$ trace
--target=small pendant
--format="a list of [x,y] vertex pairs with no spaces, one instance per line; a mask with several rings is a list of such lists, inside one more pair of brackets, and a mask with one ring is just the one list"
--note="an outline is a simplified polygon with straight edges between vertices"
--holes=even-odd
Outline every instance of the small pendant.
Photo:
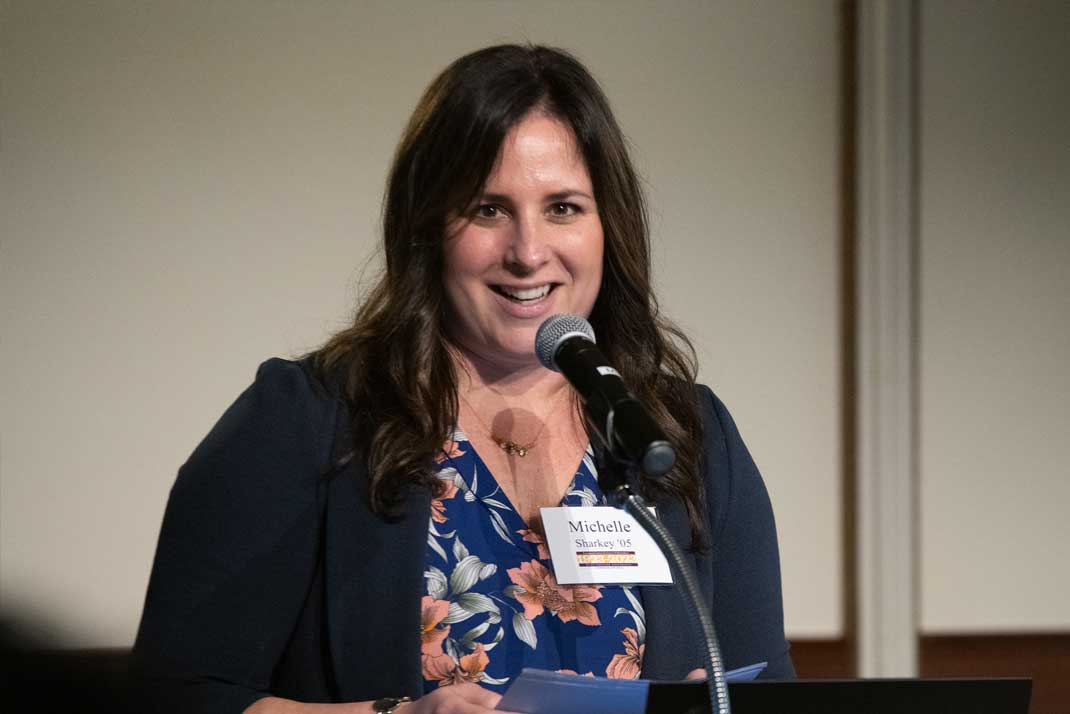
[[502,450],[511,455],[516,455],[522,458],[525,457],[532,445],[523,446],[511,440],[496,437],[492,437],[495,442],[499,445]]

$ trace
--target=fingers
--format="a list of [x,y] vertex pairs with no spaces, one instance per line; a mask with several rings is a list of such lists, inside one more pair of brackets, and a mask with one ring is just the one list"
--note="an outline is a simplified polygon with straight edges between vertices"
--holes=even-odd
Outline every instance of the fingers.
[[[492,714],[511,714],[506,712],[500,712],[494,708],[501,699],[500,695],[472,683],[460,683],[442,687],[412,703],[410,714]],[[406,714],[404,710],[400,710],[398,714]]]
[[704,668],[699,668],[693,670],[689,672],[686,678],[689,680],[706,679],[708,674]]
[[464,683],[458,687],[462,695],[471,703],[488,710],[492,710],[500,714],[517,714],[515,713],[495,709],[501,699],[501,695],[477,685],[469,683]]
[[459,695],[467,701],[484,707],[488,709],[493,709],[501,699],[501,695],[484,688],[476,684],[467,682],[462,682],[451,687]]

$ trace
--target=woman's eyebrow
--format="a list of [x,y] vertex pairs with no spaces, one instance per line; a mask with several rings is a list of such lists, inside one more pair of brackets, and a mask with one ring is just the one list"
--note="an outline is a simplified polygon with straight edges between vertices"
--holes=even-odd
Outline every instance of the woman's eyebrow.
[[[593,197],[584,191],[577,189],[566,189],[546,195],[543,199],[549,202],[561,201],[578,197],[587,199],[593,201]],[[485,192],[480,195],[479,200],[507,204],[511,204],[513,199],[508,194],[488,192]]]
[[562,191],[556,192],[547,196],[546,199],[549,201],[561,201],[570,198],[579,197],[588,199],[593,201],[593,197],[583,191],[575,189],[569,189]]
[[480,195],[479,199],[483,201],[490,201],[500,203],[511,203],[512,199],[506,194],[485,192]]

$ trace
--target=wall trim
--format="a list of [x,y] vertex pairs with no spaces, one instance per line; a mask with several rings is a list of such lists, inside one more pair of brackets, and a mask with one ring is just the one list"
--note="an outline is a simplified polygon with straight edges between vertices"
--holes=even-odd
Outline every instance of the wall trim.
[[789,638],[793,663],[798,679],[822,679],[826,678],[843,679],[855,678],[853,648],[849,638]]
[[920,638],[920,671],[922,677],[1029,677],[1034,680],[1030,708],[1031,714],[1047,714],[1064,711],[1070,708],[1070,632],[1032,633],[1025,632],[985,633],[935,635],[923,634]]
[[839,335],[842,354],[841,373],[840,426],[842,437],[841,468],[842,566],[843,638],[846,647],[839,654],[843,660],[842,676],[848,677],[856,675],[857,613],[857,483],[857,369],[858,365],[857,296],[857,150],[858,128],[857,118],[858,92],[858,0],[844,0],[840,6],[839,27],[840,55],[839,67],[840,135],[840,267],[840,300]]
[[916,255],[917,251],[915,129],[916,1],[865,0],[858,5],[857,264],[857,367],[858,398],[857,425],[856,557],[858,583],[857,640],[858,675],[865,677],[910,677],[918,674],[916,556],[917,510],[916,502],[917,342]]
[[[1065,711],[1070,700],[1070,632],[1022,632],[920,634],[919,639],[919,675],[925,678],[1002,677],[1030,677],[1033,681],[1030,714],[1047,714]],[[791,638],[791,652],[798,676],[805,679],[852,678],[852,649],[848,639],[797,639]]]

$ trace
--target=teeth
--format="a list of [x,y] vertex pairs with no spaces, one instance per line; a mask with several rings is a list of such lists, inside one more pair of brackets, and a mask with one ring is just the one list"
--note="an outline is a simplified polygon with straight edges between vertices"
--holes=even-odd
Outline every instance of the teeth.
[[504,294],[514,299],[527,301],[541,298],[547,295],[550,290],[550,285],[548,284],[536,288],[524,289],[514,289],[503,286],[499,286],[499,290]]

